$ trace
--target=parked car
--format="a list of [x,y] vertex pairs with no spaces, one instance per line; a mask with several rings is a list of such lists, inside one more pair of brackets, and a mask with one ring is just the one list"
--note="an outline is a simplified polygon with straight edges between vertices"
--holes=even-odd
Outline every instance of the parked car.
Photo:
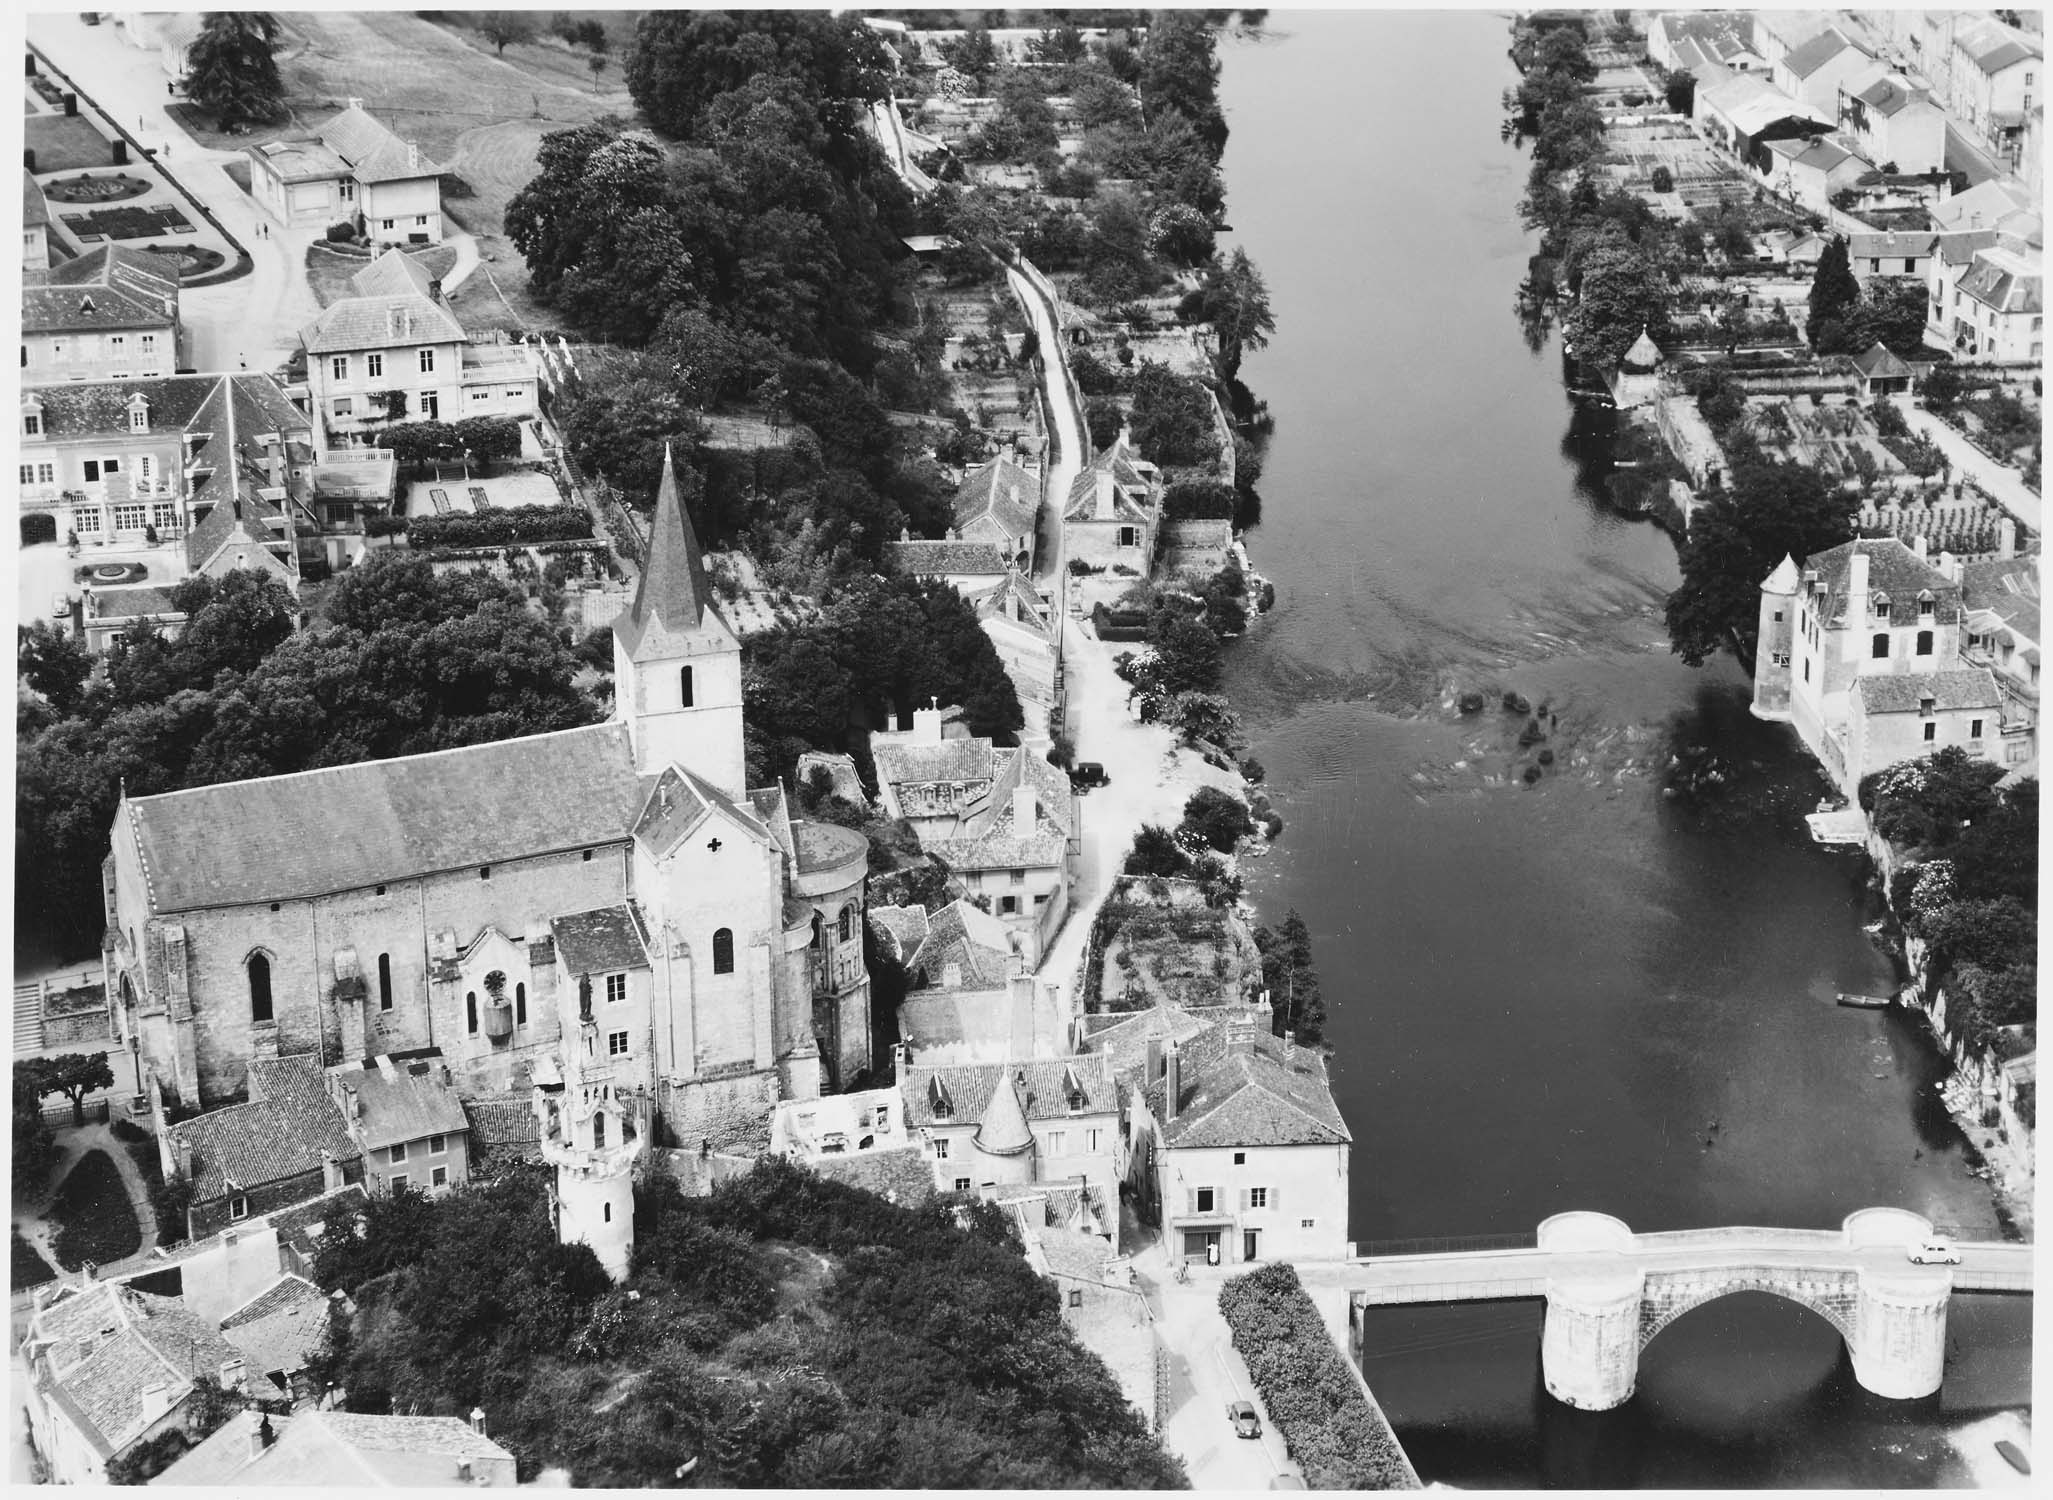
[[1227,1404],[1229,1419],[1238,1438],[1255,1439],[1260,1437],[1262,1428],[1259,1417],[1251,1402],[1244,1400],[1237,1400]]
[[1101,763],[1089,762],[1079,762],[1072,767],[1069,774],[1073,791],[1082,792],[1109,785],[1109,777]]
[[71,597],[66,593],[60,592],[54,595],[53,600],[52,614],[54,618],[63,619],[69,617],[72,611]]
[[1908,1257],[1913,1264],[1928,1265],[1936,1264],[1957,1265],[1962,1263],[1962,1256],[1958,1249],[1941,1240],[1929,1240],[1909,1248]]

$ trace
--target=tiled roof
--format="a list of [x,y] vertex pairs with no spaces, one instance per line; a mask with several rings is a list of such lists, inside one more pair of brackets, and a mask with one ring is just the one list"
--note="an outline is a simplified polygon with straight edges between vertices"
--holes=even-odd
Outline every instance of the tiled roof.
[[994,1083],[974,1134],[973,1143],[978,1151],[994,1156],[1013,1156],[1032,1149],[1033,1137],[1022,1097],[1023,1085],[1012,1075],[1002,1075]]
[[341,1086],[354,1086],[362,1111],[358,1124],[365,1146],[374,1150],[431,1136],[464,1133],[470,1127],[463,1107],[451,1085],[444,1080],[440,1059],[391,1062],[389,1075],[384,1066],[340,1070],[333,1076]]
[[[151,430],[224,431],[210,420],[220,412],[212,402],[224,380],[269,381],[269,377],[194,375],[81,382],[38,388],[23,393],[42,409],[45,432],[52,438],[129,433],[130,400],[139,394],[146,402]],[[301,415],[299,424],[304,429],[308,420]],[[204,426],[199,420],[204,412],[208,419]]]
[[[316,1486],[338,1489],[474,1485],[481,1482],[514,1483],[514,1456],[460,1418],[359,1414],[330,1410],[303,1412],[288,1419],[273,1418],[274,1444],[252,1454],[255,1413],[245,1413],[182,1457],[152,1483],[181,1485],[226,1484],[254,1493],[263,1488]],[[480,1471],[467,1481],[459,1476],[458,1460],[470,1460]]]
[[1834,28],[1823,33],[1786,54],[1782,65],[1794,76],[1800,79],[1808,79],[1826,64],[1850,48],[1864,56],[1868,55]]
[[875,734],[870,745],[880,783],[895,786],[991,780],[996,772],[992,741],[982,737],[943,738],[938,744],[915,744]]
[[1931,255],[1937,243],[1937,233],[1926,231],[1898,231],[1894,232],[1854,233],[1848,236],[1848,254],[1857,261],[1860,257],[1919,257]]
[[[1022,1106],[1027,1120],[1058,1120],[1077,1114],[1109,1113],[1117,1110],[1117,1094],[1108,1058],[1081,1055],[1065,1058],[1014,1063],[907,1067],[901,1085],[909,1127],[974,1124],[981,1120],[1001,1079],[1018,1088],[1021,1074],[1025,1079]],[[1084,1100],[1080,1110],[1069,1108],[1069,1081],[1079,1086]],[[936,1102],[944,1096],[952,1108],[945,1114],[937,1113]]]
[[2042,49],[2010,29],[1982,19],[1965,20],[1955,33],[1954,46],[1969,57],[1982,72],[1991,76],[2007,68],[2043,55]]
[[912,577],[951,575],[1003,575],[1011,564],[996,545],[988,542],[937,540],[901,540],[884,544],[885,556],[897,572]]
[[578,976],[650,966],[645,936],[633,912],[624,904],[553,918],[550,925],[560,960],[571,975]]
[[1854,95],[1884,118],[1890,118],[1916,104],[1929,102],[1922,93],[1911,86],[1901,74],[1886,73],[1859,88]]
[[266,1223],[277,1232],[280,1242],[289,1244],[306,1256],[311,1256],[329,1220],[354,1209],[366,1196],[360,1184],[349,1184],[333,1192],[266,1216]]
[[332,303],[300,331],[300,341],[311,356],[334,352],[468,341],[463,327],[445,305],[431,298],[410,272],[425,274],[406,254],[394,248],[352,279],[352,295]]
[[45,271],[25,271],[21,299],[23,333],[143,329],[166,330],[174,327],[181,275],[177,261],[146,251],[106,243]]
[[119,1451],[146,1431],[145,1392],[164,1387],[174,1408],[190,1394],[194,1376],[220,1377],[221,1367],[237,1354],[211,1324],[187,1311],[180,1299],[140,1293],[123,1286],[98,1282],[58,1293],[58,1299],[32,1316],[26,1348],[32,1349],[31,1370],[62,1396],[102,1457]]
[[196,1200],[204,1201],[322,1170],[324,1149],[339,1162],[356,1161],[361,1155],[345,1130],[342,1113],[327,1096],[318,1057],[307,1054],[293,1057],[253,1060],[250,1064],[251,1102],[211,1111],[167,1127],[171,1141],[190,1143]]
[[[1133,499],[1133,491],[1146,495],[1150,488],[1147,477],[1135,466],[1123,435],[1082,469],[1072,483],[1064,515],[1066,521],[1102,520],[1141,524],[1152,518],[1149,509]],[[1110,502],[1108,513],[1100,515],[1101,493]]]
[[708,818],[723,813],[749,836],[776,848],[776,840],[754,812],[741,806],[704,780],[683,767],[671,766],[655,777],[646,779],[646,789],[640,797],[631,824],[631,835],[658,859],[668,854]]
[[802,821],[792,825],[796,848],[795,865],[800,873],[830,870],[866,857],[870,841],[859,831],[828,823]]
[[358,180],[369,184],[438,175],[443,169],[403,141],[359,105],[352,104],[319,127],[316,134],[324,145],[350,166]]
[[272,1286],[222,1320],[222,1336],[248,1360],[251,1373],[260,1376],[292,1373],[303,1369],[321,1344],[327,1327],[328,1298],[317,1286],[297,1275],[283,1275]]
[[1192,1008],[1159,1005],[1135,1012],[1085,1016],[1082,1046],[1089,1053],[1106,1056],[1123,1081],[1134,1075],[1133,1081],[1144,1083],[1151,1080],[1138,1079],[1138,1071],[1146,1065],[1148,1042],[1174,1040],[1181,1044],[1222,1022],[1253,1020],[1260,1014],[1254,1007],[1238,1006]]
[[1965,564],[1962,585],[1964,600],[1970,610],[1992,612],[2023,639],[2036,643],[2040,638],[2039,554],[2024,556]]
[[1853,690],[1860,697],[1867,713],[1919,713],[1926,699],[1931,698],[1934,711],[1996,708],[2001,700],[1993,675],[1986,669],[1976,668],[1908,675],[1861,676],[1855,679]]
[[980,619],[1004,619],[1034,632],[1052,643],[1055,637],[1055,618],[1051,603],[1036,590],[1031,582],[1016,572],[1012,572],[990,588],[972,595],[970,600]]
[[1313,1050],[1299,1047],[1286,1060],[1283,1042],[1256,1025],[1244,1024],[1213,1027],[1179,1049],[1180,1103],[1174,1120],[1166,1116],[1166,1077],[1146,1084],[1146,1099],[1166,1146],[1188,1148],[1343,1143],[1352,1139],[1332,1095],[1323,1058]]
[[917,906],[878,906],[873,904],[866,909],[866,918],[881,947],[889,957],[903,965],[908,963],[930,931],[930,921],[924,908]]
[[943,988],[946,965],[957,965],[959,979],[953,988],[986,989],[1004,986],[1010,973],[1014,955],[1008,929],[1003,922],[965,900],[958,900],[933,913],[927,920],[926,932],[916,949],[901,960],[905,967],[922,975],[925,983],[915,983],[915,988]]
[[1853,358],[1852,363],[1861,374],[1870,378],[1896,378],[1909,376],[1912,372],[1907,364],[1878,339],[1870,348]]
[[[1940,200],[1931,206],[1932,218],[1946,228],[1976,228],[1993,225],[2005,216],[2029,208],[2031,201],[2028,193],[2021,185],[1996,178],[1992,178],[1951,197]],[[1971,222],[1979,217],[1980,223]]]
[[1010,459],[1001,457],[969,474],[955,492],[953,510],[956,527],[965,539],[972,539],[971,527],[981,520],[995,521],[1004,539],[1034,534],[1038,500],[1038,484],[1034,476]]
[[529,1099],[522,1096],[465,1100],[464,1105],[470,1128],[470,1143],[474,1153],[495,1158],[538,1159],[540,1154],[540,1128]]
[[933,1170],[919,1147],[913,1146],[899,1149],[814,1157],[806,1164],[822,1177],[842,1182],[885,1197],[901,1206],[916,1207],[934,1194]]
[[1979,251],[1995,247],[2000,240],[2000,230],[1992,228],[1973,229],[1942,232],[1937,237],[1937,252],[1942,261],[1949,265],[1970,265]]
[[[255,563],[259,555],[269,556],[268,547],[286,542],[282,528],[273,528],[268,522],[283,520],[283,512],[256,493],[254,487],[245,488],[244,481],[257,479],[242,463],[218,467],[205,488],[220,488],[231,493],[215,497],[211,511],[186,537],[185,546],[189,568],[196,574],[205,571],[224,552],[239,545],[251,550],[247,558]],[[282,561],[277,568],[281,574],[289,573]]]
[[1970,268],[1960,277],[1958,291],[2000,313],[2015,314],[2039,314],[2043,312],[2042,277],[2008,252],[1997,250],[1979,252]]
[[132,619],[148,616],[165,616],[178,614],[166,590],[147,585],[136,586],[91,587],[95,608],[92,617],[103,620]]
[[[217,1488],[231,1484],[254,1462],[251,1447],[267,1414],[252,1408],[234,1412],[225,1425],[190,1449],[148,1483],[154,1486],[190,1488]],[[274,1443],[284,1435],[295,1418],[280,1414],[268,1415]]]
[[1935,599],[1935,616],[1940,624],[1956,623],[1958,611],[1958,590],[1935,566],[1918,558],[1902,541],[1892,538],[1857,540],[1809,557],[1801,566],[1806,570],[1816,570],[1826,589],[1826,603],[1819,613],[1826,626],[1843,625],[1851,557],[1857,549],[1869,558],[1869,592],[1885,594],[1895,605],[1915,600],[1921,591],[1930,591]]
[[[609,723],[524,738],[129,799],[126,806],[145,865],[154,912],[303,898],[426,874],[624,839],[641,798],[625,725]],[[235,858],[215,857],[225,829],[233,831]]]

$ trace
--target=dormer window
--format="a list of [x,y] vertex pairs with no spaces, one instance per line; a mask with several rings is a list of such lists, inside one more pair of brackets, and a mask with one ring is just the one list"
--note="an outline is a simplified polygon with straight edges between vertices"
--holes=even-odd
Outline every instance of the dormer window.
[[129,404],[128,415],[128,426],[130,431],[140,433],[149,431],[149,417],[147,403],[139,396]]
[[1934,714],[1936,706],[1936,699],[1932,694],[1921,695],[1919,702],[1919,708],[1920,716],[1929,718]]
[[1890,620],[1891,604],[1887,596],[1882,594],[1876,594],[1872,601],[1872,608],[1874,619],[1879,623],[1886,623]]
[[929,1078],[928,1091],[928,1101],[931,1114],[937,1119],[951,1119],[954,1114],[953,1103],[946,1087],[939,1075],[934,1075]]
[[1932,617],[1935,611],[1935,598],[1929,590],[1920,592],[1918,600],[1918,607],[1919,617],[1923,619]]
[[96,307],[89,295],[81,298],[79,309],[80,316],[93,316],[96,312]]

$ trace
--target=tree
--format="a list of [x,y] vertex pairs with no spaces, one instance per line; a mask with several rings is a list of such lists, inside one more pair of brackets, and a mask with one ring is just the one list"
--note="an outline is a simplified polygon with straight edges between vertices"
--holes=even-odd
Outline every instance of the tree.
[[1215,96],[1219,69],[1212,30],[1204,16],[1197,11],[1166,11],[1152,14],[1142,52],[1138,85],[1144,117],[1151,127],[1173,112],[1189,122],[1208,146],[1215,162],[1222,151],[1229,131]]
[[69,1053],[35,1060],[30,1064],[35,1070],[36,1086],[39,1096],[62,1093],[72,1103],[75,1128],[84,1126],[85,1095],[95,1090],[112,1088],[115,1080],[105,1054]]
[[459,419],[453,426],[454,446],[460,451],[467,452],[473,460],[485,463],[511,460],[519,457],[521,433],[519,421],[511,417],[482,416]]
[[376,445],[391,451],[400,464],[422,466],[440,460],[451,460],[460,455],[461,447],[452,424],[435,420],[426,420],[392,426],[378,431]]
[[488,11],[479,13],[475,23],[479,32],[495,45],[495,54],[503,56],[504,49],[509,43],[529,41],[534,34],[532,18],[529,13],[518,11]]
[[211,688],[224,672],[249,672],[292,633],[298,613],[297,601],[276,574],[236,568],[216,580],[203,577],[187,580],[172,591],[172,606],[189,614],[176,651],[182,681],[195,687]]
[[1312,944],[1308,926],[1293,907],[1277,929],[1258,928],[1254,937],[1262,958],[1264,986],[1269,992],[1274,1033],[1278,1035],[1294,1032],[1299,1041],[1310,1046],[1322,1042],[1326,1010],[1312,958]]
[[1246,804],[1232,794],[1214,786],[1203,786],[1192,794],[1185,803],[1181,829],[1197,840],[1222,853],[1232,853],[1242,838],[1254,832],[1254,824]]
[[1806,339],[1816,348],[1822,324],[1843,320],[1861,303],[1861,288],[1850,268],[1847,242],[1844,236],[1834,236],[1819,260],[1808,296],[1809,312],[1805,329]]
[[1191,869],[1191,859],[1173,833],[1159,825],[1143,824],[1137,831],[1123,867],[1123,873],[1133,876],[1179,878],[1187,876]]
[[1645,329],[1659,341],[1668,328],[1668,293],[1664,276],[1644,251],[1620,234],[1606,237],[1579,259],[1580,291],[1566,322],[1565,336],[1576,358],[1596,368],[1614,365]]
[[939,50],[945,63],[965,75],[981,88],[996,69],[998,61],[996,48],[984,19],[978,15],[960,36],[941,43]]
[[1200,287],[1185,297],[1177,310],[1179,317],[1211,324],[1218,342],[1217,362],[1221,378],[1230,382],[1237,377],[1245,350],[1265,347],[1276,326],[1265,281],[1242,247],[1236,247],[1223,265],[1216,262],[1208,268]]
[[659,132],[681,140],[695,137],[711,104],[755,79],[790,79],[799,84],[821,127],[844,144],[854,141],[859,128],[858,108],[886,97],[888,62],[879,39],[853,12],[836,15],[811,11],[653,11],[642,14],[625,68],[627,86],[638,108]]
[[39,620],[28,626],[18,628],[17,670],[21,680],[45,698],[59,717],[68,716],[78,707],[93,669],[93,659],[81,641],[66,631],[58,630],[46,621]]
[[187,50],[186,92],[193,103],[214,116],[219,127],[226,131],[246,123],[269,123],[285,118],[284,89],[273,53],[279,29],[276,19],[266,12],[212,12],[203,19],[199,34]]
[[1178,375],[1159,362],[1142,359],[1133,379],[1132,440],[1141,454],[1159,465],[1190,466],[1217,459],[1219,451],[1214,402],[1209,390],[1195,378]]
[[1756,460],[1735,465],[1730,492],[1713,494],[1694,514],[1681,557],[1682,581],[1666,602],[1666,618],[1673,651],[1691,666],[1700,666],[1721,648],[1730,648],[1744,660],[1752,661],[1759,614],[1760,585],[1785,555],[1801,560],[1851,539],[1856,500],[1814,469],[1802,465]]
[[1664,87],[1664,96],[1670,112],[1687,118],[1693,115],[1694,100],[1697,83],[1695,76],[1687,70],[1678,70],[1670,75]]
[[58,1154],[54,1137],[41,1111],[43,1073],[40,1060],[16,1060],[13,1066],[12,1125],[12,1181],[17,1204],[38,1197]]

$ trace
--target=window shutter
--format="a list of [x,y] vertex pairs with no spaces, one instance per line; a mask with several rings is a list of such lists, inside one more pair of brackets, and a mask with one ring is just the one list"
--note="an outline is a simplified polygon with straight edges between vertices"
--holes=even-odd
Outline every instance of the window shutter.
[[1193,1215],[1197,1212],[1196,1197],[1195,1189],[1186,1188],[1186,1212]]
[[1280,1210],[1280,1189],[1272,1185],[1268,1190],[1267,1207],[1272,1210]]
[[1238,1208],[1244,1212],[1250,1207],[1250,1196],[1248,1188],[1240,1188],[1238,1192]]

